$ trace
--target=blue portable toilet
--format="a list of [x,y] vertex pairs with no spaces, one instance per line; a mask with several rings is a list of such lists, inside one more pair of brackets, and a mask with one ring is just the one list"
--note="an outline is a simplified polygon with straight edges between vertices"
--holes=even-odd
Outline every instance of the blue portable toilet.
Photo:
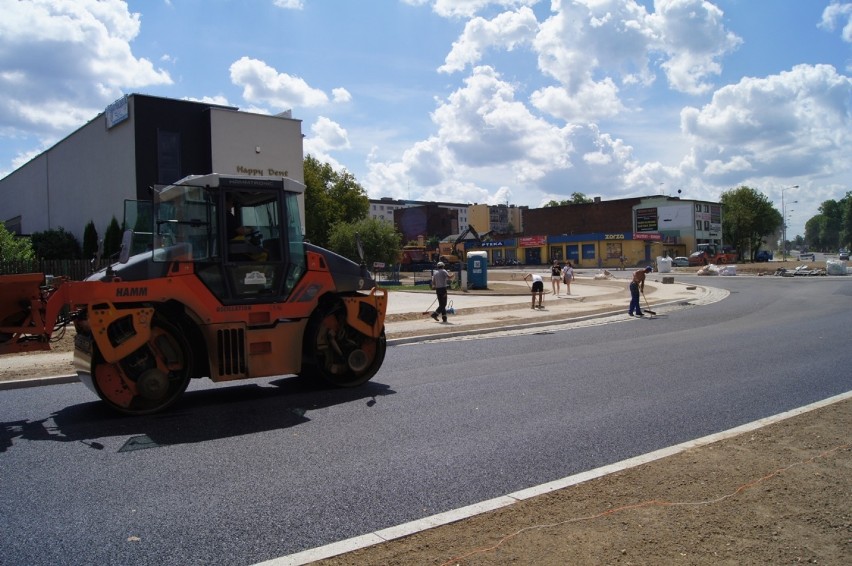
[[472,251],[467,254],[468,289],[487,289],[487,252],[483,251]]

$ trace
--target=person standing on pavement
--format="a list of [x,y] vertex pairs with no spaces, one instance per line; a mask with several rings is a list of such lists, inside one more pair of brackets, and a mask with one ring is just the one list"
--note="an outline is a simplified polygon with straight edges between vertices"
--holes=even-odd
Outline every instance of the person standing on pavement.
[[558,296],[560,291],[560,283],[562,279],[562,276],[558,261],[559,260],[554,260],[551,269],[551,279],[552,289],[554,296]]
[[[532,279],[531,294],[532,292],[532,301],[531,308],[534,309],[538,308],[543,309],[542,303],[544,286],[543,285],[543,280],[540,274],[526,274],[523,279],[527,280]],[[536,296],[538,296],[538,306],[536,306]]]
[[574,278],[574,270],[572,264],[568,260],[562,270],[561,275],[566,287],[566,295],[571,295],[570,288],[571,283]]
[[635,271],[629,287],[631,295],[631,300],[628,313],[631,317],[635,315],[640,317],[645,316],[641,309],[639,298],[640,292],[644,292],[644,285],[646,277],[646,273],[650,273],[653,269],[650,265],[643,269]]
[[431,283],[431,287],[435,290],[439,307],[430,316],[437,322],[440,315],[443,322],[447,322],[446,303],[447,305],[447,288],[450,281],[453,277],[445,268],[444,262],[437,262],[437,268],[433,273]]

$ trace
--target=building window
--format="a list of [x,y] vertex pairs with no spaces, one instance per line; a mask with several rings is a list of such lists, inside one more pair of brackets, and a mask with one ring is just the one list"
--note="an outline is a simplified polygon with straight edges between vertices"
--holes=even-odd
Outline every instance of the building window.
[[157,130],[157,148],[158,184],[169,184],[181,179],[181,140],[180,133]]
[[700,231],[701,229],[702,231],[702,222],[701,220],[697,220],[696,223],[696,230]]
[[710,224],[709,220],[705,220],[704,223],[704,229],[705,231],[709,231],[710,229]]

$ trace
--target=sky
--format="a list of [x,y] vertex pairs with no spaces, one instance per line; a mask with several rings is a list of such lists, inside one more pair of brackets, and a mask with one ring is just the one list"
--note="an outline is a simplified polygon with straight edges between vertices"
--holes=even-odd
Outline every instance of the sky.
[[289,109],[302,123],[305,153],[352,173],[370,197],[537,206],[578,193],[604,200],[664,194],[689,199],[717,201],[723,192],[745,185],[761,192],[788,217],[788,239],[800,233],[823,201],[843,198],[852,188],[852,2],[839,0],[115,0],[0,0],[0,177],[5,176],[92,119],[122,95],[136,93],[234,106],[246,111],[272,115]]

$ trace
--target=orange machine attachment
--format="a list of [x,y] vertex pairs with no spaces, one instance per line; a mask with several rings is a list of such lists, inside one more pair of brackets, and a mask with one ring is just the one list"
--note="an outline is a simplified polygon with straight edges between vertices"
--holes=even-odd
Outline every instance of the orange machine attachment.
[[0,276],[0,287],[2,291],[0,298],[0,354],[45,350],[50,350],[50,339],[56,324],[55,317],[59,315],[61,309],[57,308],[53,319],[48,320],[45,310],[49,299],[65,279],[60,277],[49,285],[44,285],[45,277],[42,273],[31,273]]
[[378,338],[384,329],[384,322],[388,297],[386,289],[378,288],[373,288],[368,295],[349,296],[343,298],[347,313],[347,323],[359,332],[372,338]]

